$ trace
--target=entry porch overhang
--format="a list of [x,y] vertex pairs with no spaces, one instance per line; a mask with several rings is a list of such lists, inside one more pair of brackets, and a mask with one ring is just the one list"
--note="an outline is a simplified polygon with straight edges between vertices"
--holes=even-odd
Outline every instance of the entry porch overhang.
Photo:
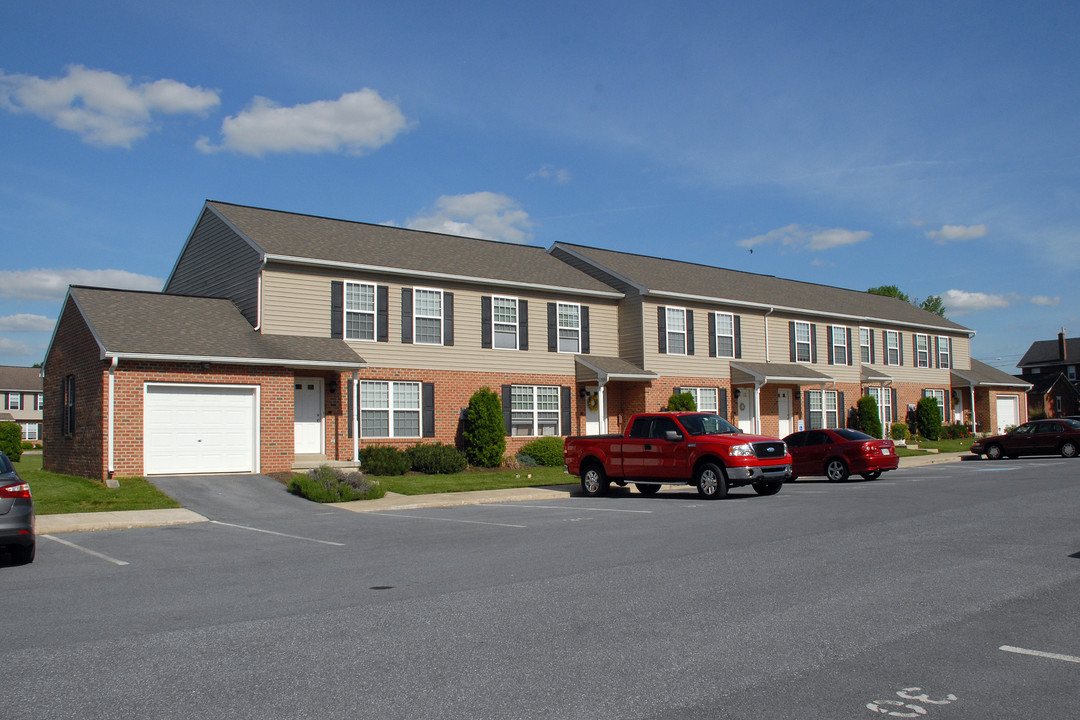
[[795,364],[731,362],[731,381],[733,385],[741,385],[752,384],[759,388],[768,384],[828,386],[836,383],[836,379],[803,365]]
[[579,355],[575,357],[576,363],[576,378],[579,383],[586,383],[595,382],[602,386],[612,381],[635,382],[647,382],[658,378],[659,374],[647,371],[621,358],[608,356]]

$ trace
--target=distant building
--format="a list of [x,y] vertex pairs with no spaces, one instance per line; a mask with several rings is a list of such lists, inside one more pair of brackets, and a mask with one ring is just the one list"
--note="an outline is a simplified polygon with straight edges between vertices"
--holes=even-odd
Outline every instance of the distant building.
[[0,392],[3,396],[3,405],[0,411],[0,421],[16,422],[21,426],[23,441],[39,442],[42,438],[43,402],[43,382],[40,368],[9,366],[0,366]]
[[1030,416],[1060,417],[1080,414],[1080,338],[1066,338],[1064,329],[1055,340],[1035,341],[1029,348],[1017,365],[1021,371],[1019,377],[1033,386],[1026,395]]

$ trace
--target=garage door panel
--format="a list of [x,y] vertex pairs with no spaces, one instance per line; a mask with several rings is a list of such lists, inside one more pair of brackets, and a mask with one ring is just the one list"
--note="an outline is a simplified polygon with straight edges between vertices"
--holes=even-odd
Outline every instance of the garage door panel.
[[150,386],[146,389],[145,418],[145,458],[147,474],[177,474],[239,472],[255,471],[256,404],[254,388],[230,386]]

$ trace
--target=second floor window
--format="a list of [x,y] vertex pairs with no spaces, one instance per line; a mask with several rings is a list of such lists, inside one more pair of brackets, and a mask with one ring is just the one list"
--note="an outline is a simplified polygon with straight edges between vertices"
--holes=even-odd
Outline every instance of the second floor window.
[[795,362],[810,363],[812,358],[811,327],[810,323],[804,322],[794,322],[795,342]]
[[43,410],[43,394],[37,394],[35,397],[35,410]]
[[859,327],[860,341],[860,352],[861,362],[865,364],[869,364],[873,362],[872,354],[871,335],[871,329],[864,327]]
[[937,340],[938,368],[947,369],[951,367],[951,346],[949,337],[939,336]]
[[899,333],[896,331],[884,331],[886,359],[886,365],[897,366],[901,365],[900,356]]
[[344,288],[345,338],[351,340],[375,340],[376,316],[376,288],[374,284],[346,282]]
[[716,336],[716,357],[735,358],[735,338],[734,315],[730,313],[715,312]]
[[493,347],[504,349],[518,349],[518,302],[516,298],[492,297],[492,317]]
[[915,334],[914,338],[915,342],[915,347],[916,367],[922,368],[926,368],[930,367],[929,337],[923,334]]
[[22,409],[21,402],[22,397],[20,393],[8,393],[7,398],[7,409],[14,410],[18,410]]
[[416,344],[426,344],[439,345],[443,344],[443,302],[442,291],[418,288],[414,292],[414,336]]
[[831,326],[831,344],[833,364],[838,365],[848,365],[848,360],[847,356],[848,352],[848,328],[844,326]]
[[577,353],[581,352],[581,321],[580,304],[558,303],[557,310],[558,334],[558,352]]

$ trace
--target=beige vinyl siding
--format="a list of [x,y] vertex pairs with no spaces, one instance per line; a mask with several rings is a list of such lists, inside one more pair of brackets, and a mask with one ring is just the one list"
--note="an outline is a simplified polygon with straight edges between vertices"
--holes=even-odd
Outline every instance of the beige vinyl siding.
[[[348,341],[350,346],[371,366],[401,368],[522,372],[573,374],[575,370],[574,354],[547,352],[547,302],[572,302],[589,306],[590,354],[615,356],[618,351],[618,316],[616,300],[520,292],[498,288],[481,288],[468,284],[402,283],[401,279],[375,275],[333,277],[306,270],[274,268],[264,272],[263,332],[277,334],[330,336],[331,282],[335,280],[366,282],[388,286],[388,342]],[[440,289],[454,294],[454,346],[435,346],[401,342],[401,291],[403,287]],[[518,297],[528,302],[529,350],[500,350],[481,347],[481,296]]]
[[[644,329],[643,345],[645,360],[644,367],[648,370],[667,376],[691,376],[721,378],[730,378],[730,363],[739,360],[709,356],[709,314],[713,312],[729,312],[740,317],[741,360],[748,362],[764,362],[764,317],[762,313],[750,312],[743,308],[662,302],[648,300],[643,303],[642,314],[642,325]],[[671,355],[659,352],[658,341],[658,307],[678,307],[693,310],[695,355]]]
[[954,369],[967,370],[971,370],[970,337],[966,335],[962,336],[952,336],[952,364]]
[[627,295],[620,305],[618,323],[619,341],[618,356],[640,367],[644,367],[645,357],[643,342],[643,298],[637,294]]
[[262,261],[260,253],[230,228],[212,211],[205,209],[183,250],[164,289],[164,293],[230,299],[254,327],[258,321],[258,279]]

